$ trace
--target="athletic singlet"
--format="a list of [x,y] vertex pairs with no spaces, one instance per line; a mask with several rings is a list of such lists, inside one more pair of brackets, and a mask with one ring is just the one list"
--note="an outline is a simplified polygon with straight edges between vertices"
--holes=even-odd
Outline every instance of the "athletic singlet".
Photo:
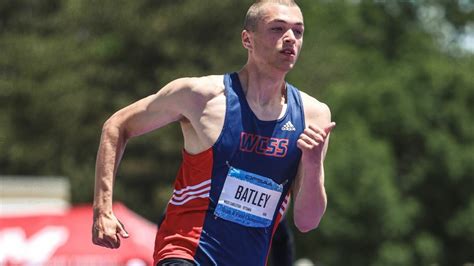
[[303,108],[300,93],[296,88],[287,83],[287,111],[282,117],[274,121],[260,121],[250,108],[243,92],[237,73],[224,74],[226,110],[223,128],[218,140],[211,148],[193,156],[183,151],[183,160],[175,182],[173,194],[168,204],[164,220],[160,225],[156,236],[154,257],[155,263],[166,258],[182,258],[193,260],[199,265],[250,265],[254,266],[265,265],[274,232],[288,203],[289,191],[295,177],[301,156],[301,152],[296,145],[297,139],[305,128]]

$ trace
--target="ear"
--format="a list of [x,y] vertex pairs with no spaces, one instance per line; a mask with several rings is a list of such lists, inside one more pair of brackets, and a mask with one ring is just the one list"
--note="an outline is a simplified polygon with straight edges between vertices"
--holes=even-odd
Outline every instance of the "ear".
[[247,30],[243,30],[241,35],[243,47],[247,49],[248,50],[252,49],[251,34]]

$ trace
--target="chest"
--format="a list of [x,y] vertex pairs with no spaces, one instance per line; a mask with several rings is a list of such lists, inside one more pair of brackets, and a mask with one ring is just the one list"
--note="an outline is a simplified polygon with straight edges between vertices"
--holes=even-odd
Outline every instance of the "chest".
[[263,121],[258,119],[254,113],[238,102],[232,103],[230,100],[226,110],[226,116],[221,134],[214,145],[215,157],[221,158],[221,163],[261,175],[269,177],[279,184],[286,182],[289,176],[293,176],[299,161],[301,153],[296,144],[299,136],[304,128],[304,126],[300,112],[294,111],[286,112],[281,118],[271,121]]

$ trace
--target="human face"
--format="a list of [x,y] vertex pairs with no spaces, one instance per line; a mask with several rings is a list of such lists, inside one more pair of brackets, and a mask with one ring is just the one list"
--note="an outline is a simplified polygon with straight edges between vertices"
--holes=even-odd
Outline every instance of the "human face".
[[250,55],[255,62],[261,66],[267,66],[273,69],[287,72],[293,68],[297,60],[303,43],[303,34],[304,30],[303,17],[300,9],[296,6],[291,7],[277,4],[267,4],[262,7],[262,18],[259,22],[255,31],[249,33],[251,41]]

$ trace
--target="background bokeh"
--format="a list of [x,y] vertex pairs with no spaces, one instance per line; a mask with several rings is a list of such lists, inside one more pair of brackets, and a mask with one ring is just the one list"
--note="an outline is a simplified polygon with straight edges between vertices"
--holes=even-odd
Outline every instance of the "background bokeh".
[[[305,39],[300,61],[288,77],[288,81],[329,105],[338,125],[333,132],[326,164],[326,185],[328,196],[328,209],[318,229],[306,234],[295,232],[297,257],[307,257],[321,265],[462,265],[474,261],[474,54],[474,9],[474,2],[467,0],[437,1],[413,1],[380,0],[362,1],[300,0],[305,19]],[[246,51],[241,47],[240,36],[244,14],[252,1],[232,0],[133,0],[18,0],[0,2],[0,175],[42,175],[67,176],[72,186],[72,202],[76,204],[92,202],[95,158],[103,122],[117,110],[158,90],[168,82],[178,77],[217,74],[239,70],[246,61]],[[118,173],[114,198],[153,222],[158,220],[172,192],[172,184],[180,162],[182,139],[178,125],[169,126],[130,141]]]

